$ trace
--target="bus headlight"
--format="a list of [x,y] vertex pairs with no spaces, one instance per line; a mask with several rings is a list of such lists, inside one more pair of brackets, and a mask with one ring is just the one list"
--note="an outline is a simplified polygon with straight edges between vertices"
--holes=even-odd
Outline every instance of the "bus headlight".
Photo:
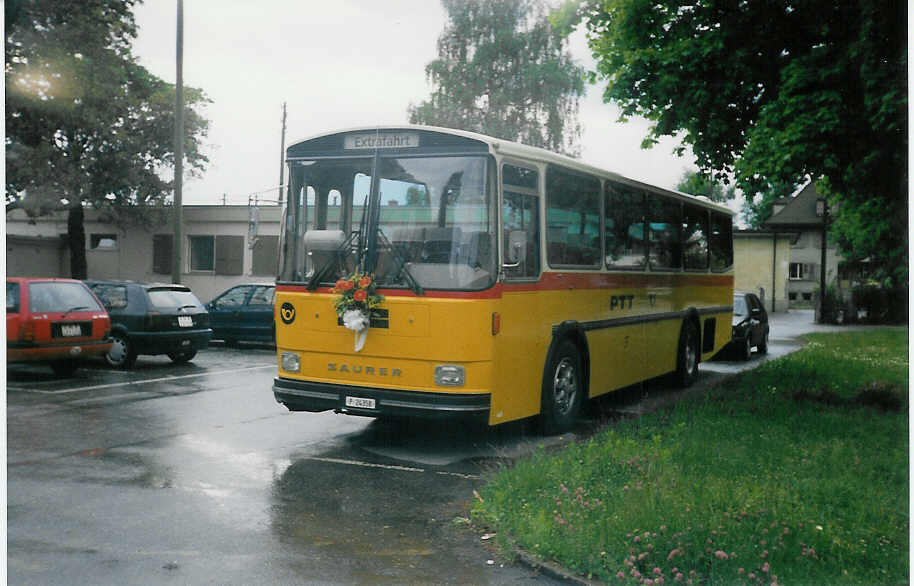
[[456,387],[463,386],[465,381],[465,370],[463,366],[449,365],[439,365],[435,367],[434,380],[436,385],[443,386],[451,386]]
[[287,372],[298,373],[300,370],[300,358],[298,354],[294,352],[282,352],[280,359],[281,369]]

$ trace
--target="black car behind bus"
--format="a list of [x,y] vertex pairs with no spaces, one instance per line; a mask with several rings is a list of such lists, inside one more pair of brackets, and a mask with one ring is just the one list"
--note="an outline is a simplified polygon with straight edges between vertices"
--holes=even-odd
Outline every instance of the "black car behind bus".
[[87,284],[101,301],[110,315],[112,347],[106,356],[107,362],[112,366],[128,369],[132,367],[139,355],[166,355],[175,363],[183,363],[193,359],[198,351],[206,348],[212,336],[208,313],[200,301],[187,286],[176,284],[142,283],[123,281],[109,281],[87,280]]

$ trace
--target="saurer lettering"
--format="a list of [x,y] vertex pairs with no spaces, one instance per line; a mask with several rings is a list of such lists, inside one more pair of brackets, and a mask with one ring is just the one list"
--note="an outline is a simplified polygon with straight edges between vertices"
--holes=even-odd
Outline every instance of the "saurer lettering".
[[344,373],[365,374],[376,376],[386,376],[399,377],[403,374],[400,369],[389,369],[384,367],[380,367],[357,365],[340,364],[339,363],[328,363],[328,371]]

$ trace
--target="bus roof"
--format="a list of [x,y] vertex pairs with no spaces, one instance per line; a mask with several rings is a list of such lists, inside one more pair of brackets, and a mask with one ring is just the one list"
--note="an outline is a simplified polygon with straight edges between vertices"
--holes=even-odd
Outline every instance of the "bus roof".
[[629,178],[619,173],[611,171],[586,163],[574,158],[544,149],[469,131],[442,127],[405,124],[367,127],[354,127],[325,132],[292,142],[287,149],[291,150],[295,145],[330,136],[351,133],[406,131],[431,132],[462,137],[487,144],[491,151],[505,156],[542,163],[550,163],[615,181],[635,187],[646,189],[660,194],[669,195],[731,215],[735,215],[734,211],[703,196],[698,196],[660,187]]

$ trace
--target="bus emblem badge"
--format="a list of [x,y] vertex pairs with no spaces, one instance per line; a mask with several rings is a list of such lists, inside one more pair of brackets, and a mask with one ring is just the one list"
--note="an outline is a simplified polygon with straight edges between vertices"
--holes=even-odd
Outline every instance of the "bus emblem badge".
[[293,305],[289,302],[284,302],[280,309],[280,315],[282,322],[286,324],[290,324],[294,321],[295,317],[295,309]]

